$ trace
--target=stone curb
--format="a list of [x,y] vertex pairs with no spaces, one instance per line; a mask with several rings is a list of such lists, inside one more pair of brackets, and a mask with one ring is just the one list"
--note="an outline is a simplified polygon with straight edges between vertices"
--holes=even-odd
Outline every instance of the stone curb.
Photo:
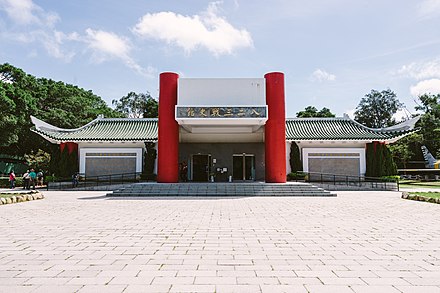
[[0,205],[4,205],[9,204],[24,202],[34,200],[44,199],[44,195],[37,191],[31,191],[31,192],[23,194],[19,194],[19,193],[10,197],[5,198],[3,197],[0,198]]
[[411,194],[409,192],[404,191],[402,194],[401,198],[410,200],[423,201],[427,202],[440,204],[440,198],[434,198],[422,196],[421,195]]

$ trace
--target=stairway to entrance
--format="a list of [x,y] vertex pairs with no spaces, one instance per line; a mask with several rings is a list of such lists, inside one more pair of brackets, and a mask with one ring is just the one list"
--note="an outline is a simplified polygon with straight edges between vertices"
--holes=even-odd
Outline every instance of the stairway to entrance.
[[336,196],[336,194],[307,183],[270,183],[255,182],[251,183],[138,183],[124,186],[106,195],[109,197],[144,196]]

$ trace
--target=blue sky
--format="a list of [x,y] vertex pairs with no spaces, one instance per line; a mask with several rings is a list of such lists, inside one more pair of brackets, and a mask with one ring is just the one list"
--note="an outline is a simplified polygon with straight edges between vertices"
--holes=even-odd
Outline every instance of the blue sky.
[[425,92],[440,93],[440,0],[371,1],[331,0],[275,0],[271,1],[249,0],[198,1],[166,0],[159,1],[131,0],[124,1],[100,0],[89,1],[23,0],[0,0],[0,63],[8,62],[36,76],[61,80],[92,91],[110,103],[130,92],[150,92],[154,98],[158,96],[158,76],[160,72],[169,71],[177,72],[183,77],[263,77],[266,72],[279,71],[285,72],[287,116],[292,117],[307,106],[328,107],[338,116],[353,112],[362,97],[372,89],[381,90],[391,88],[412,113],[417,95]]

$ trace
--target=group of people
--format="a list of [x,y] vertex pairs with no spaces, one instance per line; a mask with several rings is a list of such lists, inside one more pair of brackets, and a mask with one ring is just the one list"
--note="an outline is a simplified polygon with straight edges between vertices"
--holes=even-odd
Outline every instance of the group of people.
[[[40,170],[37,174],[33,168],[31,169],[26,171],[23,175],[23,189],[24,189],[30,190],[31,186],[34,191],[36,186],[43,186],[43,172],[41,171]],[[10,188],[13,189],[16,187],[16,176],[13,170],[9,174]]]

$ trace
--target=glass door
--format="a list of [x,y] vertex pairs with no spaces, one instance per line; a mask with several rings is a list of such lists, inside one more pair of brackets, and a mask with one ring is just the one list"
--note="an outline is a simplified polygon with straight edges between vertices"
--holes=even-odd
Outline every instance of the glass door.
[[206,182],[209,180],[210,164],[210,155],[206,155],[198,154],[192,156],[192,169],[191,167],[192,175],[192,181],[197,182]]
[[242,154],[234,154],[233,157],[233,179],[236,180],[240,181],[251,180],[255,180],[255,156],[252,154],[248,154],[244,153]]

